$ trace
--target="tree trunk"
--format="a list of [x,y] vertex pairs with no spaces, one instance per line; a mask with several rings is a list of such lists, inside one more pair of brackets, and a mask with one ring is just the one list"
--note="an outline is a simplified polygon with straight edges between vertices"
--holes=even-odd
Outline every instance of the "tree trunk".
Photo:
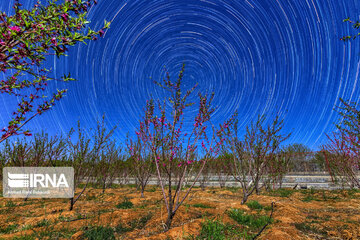
[[105,193],[106,185],[106,179],[103,184],[102,193],[103,195]]
[[168,213],[168,215],[165,225],[165,232],[166,232],[170,229],[173,218],[175,214],[171,211],[171,212]]
[[145,187],[143,184],[141,187],[141,198],[144,198],[144,193]]
[[241,202],[241,204],[245,204],[248,199],[249,195],[250,194],[247,194],[244,190],[243,194],[243,198]]
[[255,186],[256,195],[259,195],[260,194],[259,187],[259,181],[260,180],[256,179]]
[[202,192],[203,191],[205,191],[205,182],[201,182],[200,184]]
[[69,211],[72,211],[73,210],[74,202],[74,198],[70,198],[70,206]]

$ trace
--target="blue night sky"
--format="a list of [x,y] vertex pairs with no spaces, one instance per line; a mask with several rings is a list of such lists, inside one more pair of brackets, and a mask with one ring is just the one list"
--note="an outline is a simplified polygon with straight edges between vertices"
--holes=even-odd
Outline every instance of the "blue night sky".
[[[66,133],[79,119],[84,127],[92,128],[104,112],[109,128],[117,124],[116,139],[123,140],[128,132],[133,133],[143,112],[146,99],[151,97],[163,99],[166,93],[152,82],[164,76],[164,65],[175,79],[183,61],[186,65],[184,86],[188,88],[199,82],[198,91],[215,92],[214,104],[218,107],[211,118],[215,125],[230,117],[235,110],[239,112],[240,128],[244,128],[260,114],[272,115],[278,112],[285,120],[284,132],[294,132],[287,143],[303,143],[315,149],[326,139],[325,134],[335,130],[334,123],[339,120],[334,107],[340,104],[339,98],[358,102],[360,93],[359,72],[360,41],[345,43],[339,40],[344,35],[357,33],[349,25],[341,21],[345,18],[359,19],[360,2],[353,0],[239,0],[235,1],[203,0],[182,1],[140,0],[125,1],[117,0],[101,0],[90,10],[89,17],[93,28],[100,29],[105,19],[113,23],[103,39],[72,47],[67,57],[59,59],[49,58],[47,64],[58,78],[69,71],[77,81],[65,84],[56,82],[50,84],[49,95],[55,88],[69,88],[67,96],[50,111],[32,121],[28,126],[34,133],[43,130],[52,134]],[[9,122],[15,99],[0,95],[0,127]],[[0,10],[9,13],[14,1],[1,1]],[[21,1],[29,9],[35,1]],[[191,100],[197,100],[196,93]]]

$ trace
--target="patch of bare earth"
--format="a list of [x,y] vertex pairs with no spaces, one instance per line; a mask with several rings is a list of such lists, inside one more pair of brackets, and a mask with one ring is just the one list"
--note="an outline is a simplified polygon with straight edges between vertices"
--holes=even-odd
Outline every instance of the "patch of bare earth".
[[[196,236],[201,232],[202,223],[207,219],[221,219],[224,223],[238,224],[226,214],[229,209],[238,208],[242,209],[246,212],[264,215],[270,215],[269,206],[275,201],[275,206],[273,215],[274,221],[262,233],[258,239],[288,240],[293,239],[360,239],[360,193],[347,191],[294,191],[289,197],[282,197],[275,194],[264,193],[260,195],[251,196],[249,200],[256,200],[262,205],[269,208],[265,210],[252,210],[245,205],[241,205],[241,194],[240,189],[231,189],[209,188],[204,191],[196,188],[176,213],[171,230],[163,233],[166,211],[160,190],[149,186],[144,198],[140,198],[140,193],[134,188],[125,186],[120,188],[106,190],[105,194],[101,194],[101,189],[88,189],[75,205],[73,211],[68,211],[69,204],[67,199],[30,199],[26,201],[22,199],[12,199],[0,198],[0,239],[11,239],[22,236],[30,235],[35,238],[52,239],[81,239],[89,226],[104,226],[113,228],[117,239],[151,239],[155,240],[168,239],[185,239],[190,236]],[[126,199],[132,202],[133,207],[128,209],[121,209],[116,206]]]

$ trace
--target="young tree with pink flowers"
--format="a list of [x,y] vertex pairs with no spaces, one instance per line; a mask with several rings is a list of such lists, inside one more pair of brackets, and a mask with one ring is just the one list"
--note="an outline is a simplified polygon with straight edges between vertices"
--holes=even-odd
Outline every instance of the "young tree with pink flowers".
[[88,8],[97,1],[67,0],[61,3],[57,3],[57,0],[51,0],[44,6],[40,2],[36,3],[32,9],[23,9],[21,4],[17,0],[14,6],[15,14],[10,16],[5,13],[0,13],[0,71],[5,74],[5,79],[0,80],[0,94],[6,94],[15,97],[20,100],[8,124],[1,129],[0,143],[4,141],[11,136],[22,134],[29,137],[31,134],[28,130],[24,130],[23,126],[37,116],[51,109],[55,104],[59,100],[65,95],[66,89],[57,90],[52,96],[48,98],[44,94],[50,80],[63,81],[67,81],[74,80],[69,75],[65,75],[59,79],[55,79],[50,76],[51,71],[43,66],[44,61],[50,56],[54,55],[58,57],[66,54],[68,47],[87,40],[96,40],[98,35],[102,37],[105,29],[109,27],[109,23],[105,21],[104,27],[98,31],[90,29],[84,31],[84,29],[89,23],[86,16]]
[[128,139],[127,145],[128,151],[131,157],[129,167],[129,169],[134,175],[140,188],[142,199],[144,196],[144,192],[149,180],[153,173],[154,168],[152,162],[153,161],[151,152],[147,150],[147,146],[141,141],[138,136],[136,140]]
[[272,160],[280,148],[282,143],[289,138],[291,134],[281,134],[285,121],[276,115],[270,124],[265,124],[266,117],[263,115],[259,115],[256,121],[252,121],[250,125],[246,127],[246,133],[243,140],[238,135],[238,121],[236,120],[231,129],[229,129],[225,132],[226,140],[226,148],[227,150],[233,158],[233,177],[240,183],[243,195],[242,204],[243,204],[247,201],[249,196],[255,191],[258,195],[260,190],[264,185],[264,179],[268,176],[267,168],[272,164]]
[[[165,231],[170,229],[173,219],[177,211],[189,194],[197,181],[207,161],[216,155],[223,140],[218,138],[223,130],[227,127],[226,124],[220,126],[220,130],[215,130],[214,126],[210,123],[211,115],[215,109],[211,106],[214,94],[199,94],[199,104],[197,113],[190,131],[185,134],[184,117],[184,111],[195,104],[188,101],[189,96],[193,93],[197,85],[187,91],[183,91],[181,87],[185,66],[183,65],[176,81],[172,81],[168,72],[162,82],[155,82],[161,87],[168,91],[170,97],[163,102],[155,103],[154,99],[147,101],[144,119],[140,122],[140,126],[137,132],[138,137],[146,148],[146,154],[151,156],[155,165],[157,175],[160,185],[167,212],[167,218],[164,224]],[[198,161],[200,165],[194,180],[187,189],[182,188],[189,169],[193,163]],[[166,104],[171,105],[171,112],[167,112]]]
[[335,132],[331,135],[328,135],[328,143],[323,146],[323,152],[325,155],[325,164],[329,172],[333,179],[340,180],[348,184],[352,187],[360,188],[360,181],[359,177],[360,169],[360,112],[356,107],[356,103],[348,103],[341,99],[340,99],[343,105],[339,109],[339,113],[342,118],[342,122],[336,126],[339,132]]

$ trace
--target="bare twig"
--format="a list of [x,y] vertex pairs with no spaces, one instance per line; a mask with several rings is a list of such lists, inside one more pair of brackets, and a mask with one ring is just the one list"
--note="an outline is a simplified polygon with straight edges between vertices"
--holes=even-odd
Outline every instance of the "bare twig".
[[265,224],[262,228],[252,239],[253,240],[254,240],[261,235],[261,234],[265,229],[271,222],[272,217],[274,210],[274,204],[276,203],[272,202],[271,205],[271,210],[270,217],[268,223]]

